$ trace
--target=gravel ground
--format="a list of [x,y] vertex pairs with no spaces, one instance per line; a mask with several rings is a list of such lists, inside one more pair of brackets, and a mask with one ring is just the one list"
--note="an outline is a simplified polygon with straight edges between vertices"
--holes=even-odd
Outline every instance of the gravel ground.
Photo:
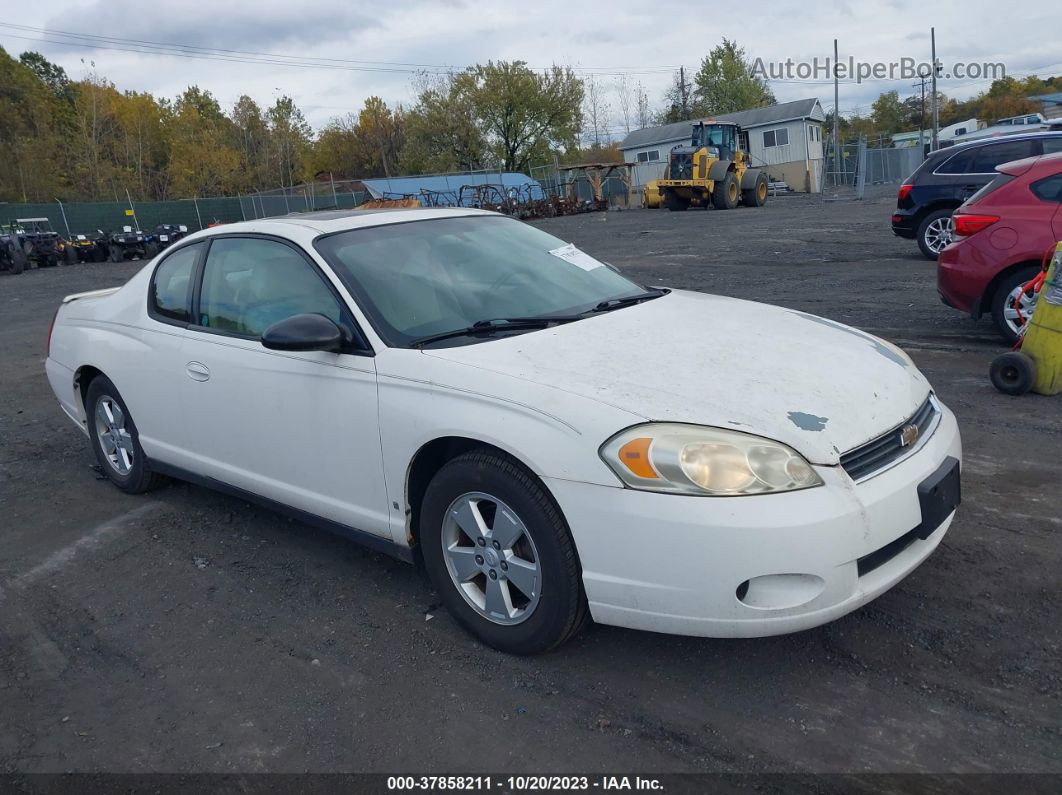
[[905,581],[866,608],[829,625],[791,636],[751,640],[689,639],[595,626],[555,653],[534,658],[512,658],[479,646],[453,623],[418,570],[235,499],[180,483],[134,498],[97,479],[88,443],[59,411],[41,369],[48,323],[61,295],[124,282],[140,263],[87,265],[0,277],[0,772],[65,771],[348,771],[513,772],[638,770],[644,772],[1062,772],[1060,685],[1062,530],[1057,493],[1062,426],[1059,398],[1000,396],[987,381],[988,362],[1002,347],[987,321],[977,323],[939,304],[932,265],[888,230],[889,198],[839,204],[792,196],[772,200],[761,211],[625,211],[540,221],[542,227],[644,281],[774,302],[849,323],[894,340],[911,354],[958,416],[965,442],[964,507],[937,552]]

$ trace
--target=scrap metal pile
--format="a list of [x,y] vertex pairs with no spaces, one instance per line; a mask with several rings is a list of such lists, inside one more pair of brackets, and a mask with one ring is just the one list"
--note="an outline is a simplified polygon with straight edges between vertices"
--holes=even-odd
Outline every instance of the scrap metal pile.
[[545,218],[607,209],[607,202],[591,200],[581,200],[566,195],[552,196],[544,192],[540,184],[506,185],[493,183],[464,185],[454,190],[435,190],[421,189],[419,194],[388,193],[359,206],[365,209],[395,207],[470,207],[498,212],[522,219]]

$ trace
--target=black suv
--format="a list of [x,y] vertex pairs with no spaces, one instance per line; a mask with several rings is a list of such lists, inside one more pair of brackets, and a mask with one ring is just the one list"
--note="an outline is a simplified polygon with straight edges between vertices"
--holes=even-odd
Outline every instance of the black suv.
[[931,153],[899,189],[896,210],[891,219],[894,235],[916,239],[921,252],[934,261],[940,252],[951,240],[951,214],[967,199],[996,176],[995,167],[1003,163],[1043,154],[1062,152],[1062,131],[1010,135],[969,142]]

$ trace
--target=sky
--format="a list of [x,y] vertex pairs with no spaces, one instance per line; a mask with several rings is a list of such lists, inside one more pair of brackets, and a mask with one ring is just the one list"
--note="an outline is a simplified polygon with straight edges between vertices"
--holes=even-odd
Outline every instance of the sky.
[[[174,97],[191,83],[212,92],[227,109],[244,93],[266,106],[282,95],[292,96],[313,127],[319,130],[331,118],[358,111],[367,96],[378,95],[390,104],[412,104],[415,97],[412,81],[417,71],[444,71],[490,60],[523,60],[536,69],[563,64],[594,80],[611,107],[610,129],[617,140],[626,132],[615,83],[642,84],[653,108],[663,105],[663,94],[680,64],[692,73],[710,49],[724,37],[737,41],[751,58],[771,62],[808,62],[830,56],[837,37],[842,63],[850,57],[867,64],[930,59],[930,27],[935,26],[938,57],[948,72],[955,63],[1004,63],[1009,75],[1062,75],[1062,48],[1055,43],[1062,24],[1062,4],[1055,0],[872,0],[760,0],[744,4],[663,0],[636,2],[589,0],[408,0],[328,2],[321,0],[80,0],[39,0],[16,3],[10,0],[0,7],[0,45],[14,55],[31,48],[63,66],[74,80],[95,72],[120,88]],[[902,97],[918,92],[909,78],[842,82],[839,103],[842,114],[867,113],[880,92],[897,89]],[[770,81],[779,102],[818,96],[827,112],[834,105],[832,79],[827,71],[808,80]],[[940,80],[938,89],[961,100],[987,88],[992,79],[951,78]],[[63,33],[106,38],[73,38]]]

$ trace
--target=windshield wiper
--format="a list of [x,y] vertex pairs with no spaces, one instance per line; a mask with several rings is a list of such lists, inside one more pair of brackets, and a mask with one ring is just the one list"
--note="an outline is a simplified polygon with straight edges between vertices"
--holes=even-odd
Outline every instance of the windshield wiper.
[[470,326],[416,338],[407,344],[411,347],[419,347],[432,342],[463,336],[471,336],[492,334],[498,331],[539,329],[558,324],[576,321],[584,318],[586,315],[558,315],[554,316],[540,316],[505,318],[486,319],[477,321]]
[[609,299],[598,303],[591,312],[603,312],[608,311],[660,297],[669,293],[671,290],[664,288],[653,288],[645,292],[625,297]]

